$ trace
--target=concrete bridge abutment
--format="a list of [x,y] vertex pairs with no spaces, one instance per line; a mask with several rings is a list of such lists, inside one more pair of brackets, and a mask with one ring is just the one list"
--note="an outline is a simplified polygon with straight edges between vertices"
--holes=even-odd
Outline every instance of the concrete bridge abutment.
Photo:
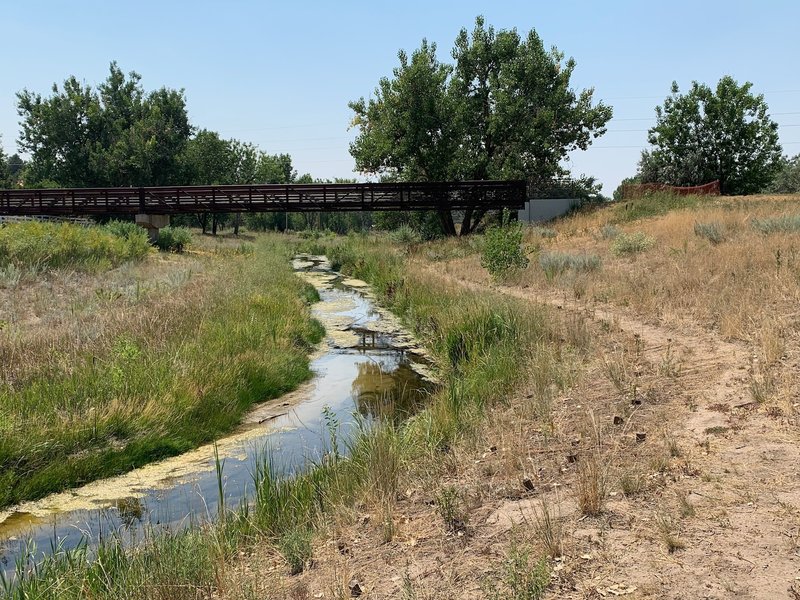
[[148,233],[148,238],[151,243],[156,243],[158,239],[160,229],[169,226],[170,222],[169,215],[140,213],[135,216],[136,224],[146,229]]

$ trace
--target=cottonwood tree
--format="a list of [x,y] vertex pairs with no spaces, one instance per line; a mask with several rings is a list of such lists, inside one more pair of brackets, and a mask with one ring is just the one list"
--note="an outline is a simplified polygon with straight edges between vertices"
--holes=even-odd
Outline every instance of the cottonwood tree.
[[[358,170],[400,180],[420,180],[518,178],[540,183],[565,173],[560,163],[573,150],[586,149],[595,138],[605,133],[605,126],[612,115],[612,108],[601,103],[593,104],[593,89],[576,92],[569,84],[576,63],[554,48],[547,50],[535,30],[523,38],[514,30],[496,30],[479,17],[471,34],[465,28],[458,34],[452,54],[454,65],[444,64],[436,58],[436,46],[425,41],[409,58],[402,50],[398,55],[400,64],[393,72],[393,77],[383,77],[370,100],[362,98],[349,104],[355,114],[352,123],[360,132],[350,148]],[[462,235],[472,231],[482,215],[466,211],[461,230]],[[442,230],[448,234],[456,233],[451,214],[446,212],[439,215]]]
[[180,158],[192,131],[188,118],[183,91],[162,88],[145,94],[140,82],[142,77],[133,71],[127,75],[112,61],[108,78],[95,89],[71,76],[60,87],[54,83],[50,97],[24,90],[17,94],[17,109],[21,118],[20,149],[31,154],[27,175],[33,182],[47,180],[66,186],[125,186],[164,185],[176,182],[180,175]]
[[680,93],[677,83],[673,82],[671,93],[661,106],[656,107],[656,125],[649,130],[648,138],[652,148],[642,152],[638,171],[643,183],[653,182],[674,185],[700,185],[719,179],[722,192],[726,194],[746,194],[760,191],[771,182],[781,166],[781,148],[778,137],[778,125],[769,117],[768,108],[763,96],[751,93],[752,85],[749,81],[740,86],[731,76],[724,76],[713,90],[707,85],[694,82],[687,93]]

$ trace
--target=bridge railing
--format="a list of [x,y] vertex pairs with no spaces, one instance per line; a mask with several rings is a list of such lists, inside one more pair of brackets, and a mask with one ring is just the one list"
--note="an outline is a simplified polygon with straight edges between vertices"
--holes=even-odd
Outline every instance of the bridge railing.
[[525,201],[525,181],[469,181],[462,182],[321,184],[269,184],[202,186],[175,186],[128,188],[77,188],[29,190],[0,190],[0,214],[15,215],[84,215],[107,214],[165,214],[219,212],[253,212],[330,211],[335,210],[360,211],[413,210],[483,208],[521,208]]

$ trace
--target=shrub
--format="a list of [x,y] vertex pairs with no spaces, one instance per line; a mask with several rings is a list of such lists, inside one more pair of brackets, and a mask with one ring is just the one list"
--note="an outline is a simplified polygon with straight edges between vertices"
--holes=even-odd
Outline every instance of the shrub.
[[786,215],[778,217],[769,217],[761,219],[752,219],[750,223],[752,228],[764,234],[781,233],[788,233],[800,231],[800,214],[794,215]]
[[127,221],[119,221],[115,220],[107,223],[104,227],[112,234],[125,240],[139,237],[147,238],[145,229],[133,222]]
[[403,224],[398,227],[389,234],[390,239],[396,243],[407,245],[411,245],[419,243],[421,240],[420,234],[410,226],[406,224]]
[[188,229],[181,227],[165,227],[160,230],[157,242],[157,246],[163,251],[167,251],[182,252],[191,242],[191,234]]
[[607,224],[600,228],[599,232],[602,239],[612,240],[616,238],[621,232],[619,228],[613,225]]
[[611,246],[612,253],[617,256],[632,255],[645,251],[652,247],[656,243],[654,238],[642,232],[636,232],[632,233],[620,233],[613,242]]
[[481,261],[482,266],[487,269],[493,277],[500,278],[515,270],[526,268],[529,261],[523,250],[522,245],[523,230],[521,224],[515,223],[490,228],[485,235],[485,244],[482,252]]
[[601,267],[601,259],[595,255],[583,254],[575,255],[558,252],[545,252],[539,255],[539,263],[544,272],[547,279],[549,280],[562,273],[568,270],[583,272],[595,271]]
[[704,223],[696,222],[694,225],[694,234],[705,239],[716,245],[725,241],[724,226],[718,222],[710,222]]

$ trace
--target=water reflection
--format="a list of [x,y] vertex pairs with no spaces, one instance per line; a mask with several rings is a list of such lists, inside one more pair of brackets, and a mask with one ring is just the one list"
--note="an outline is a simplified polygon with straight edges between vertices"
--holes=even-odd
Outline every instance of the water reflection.
[[359,411],[363,416],[373,418],[387,418],[396,421],[402,420],[417,410],[432,389],[432,385],[419,377],[407,362],[401,362],[391,370],[387,370],[385,363],[378,361],[371,361],[358,364],[358,374],[352,382],[352,395],[355,399]]

